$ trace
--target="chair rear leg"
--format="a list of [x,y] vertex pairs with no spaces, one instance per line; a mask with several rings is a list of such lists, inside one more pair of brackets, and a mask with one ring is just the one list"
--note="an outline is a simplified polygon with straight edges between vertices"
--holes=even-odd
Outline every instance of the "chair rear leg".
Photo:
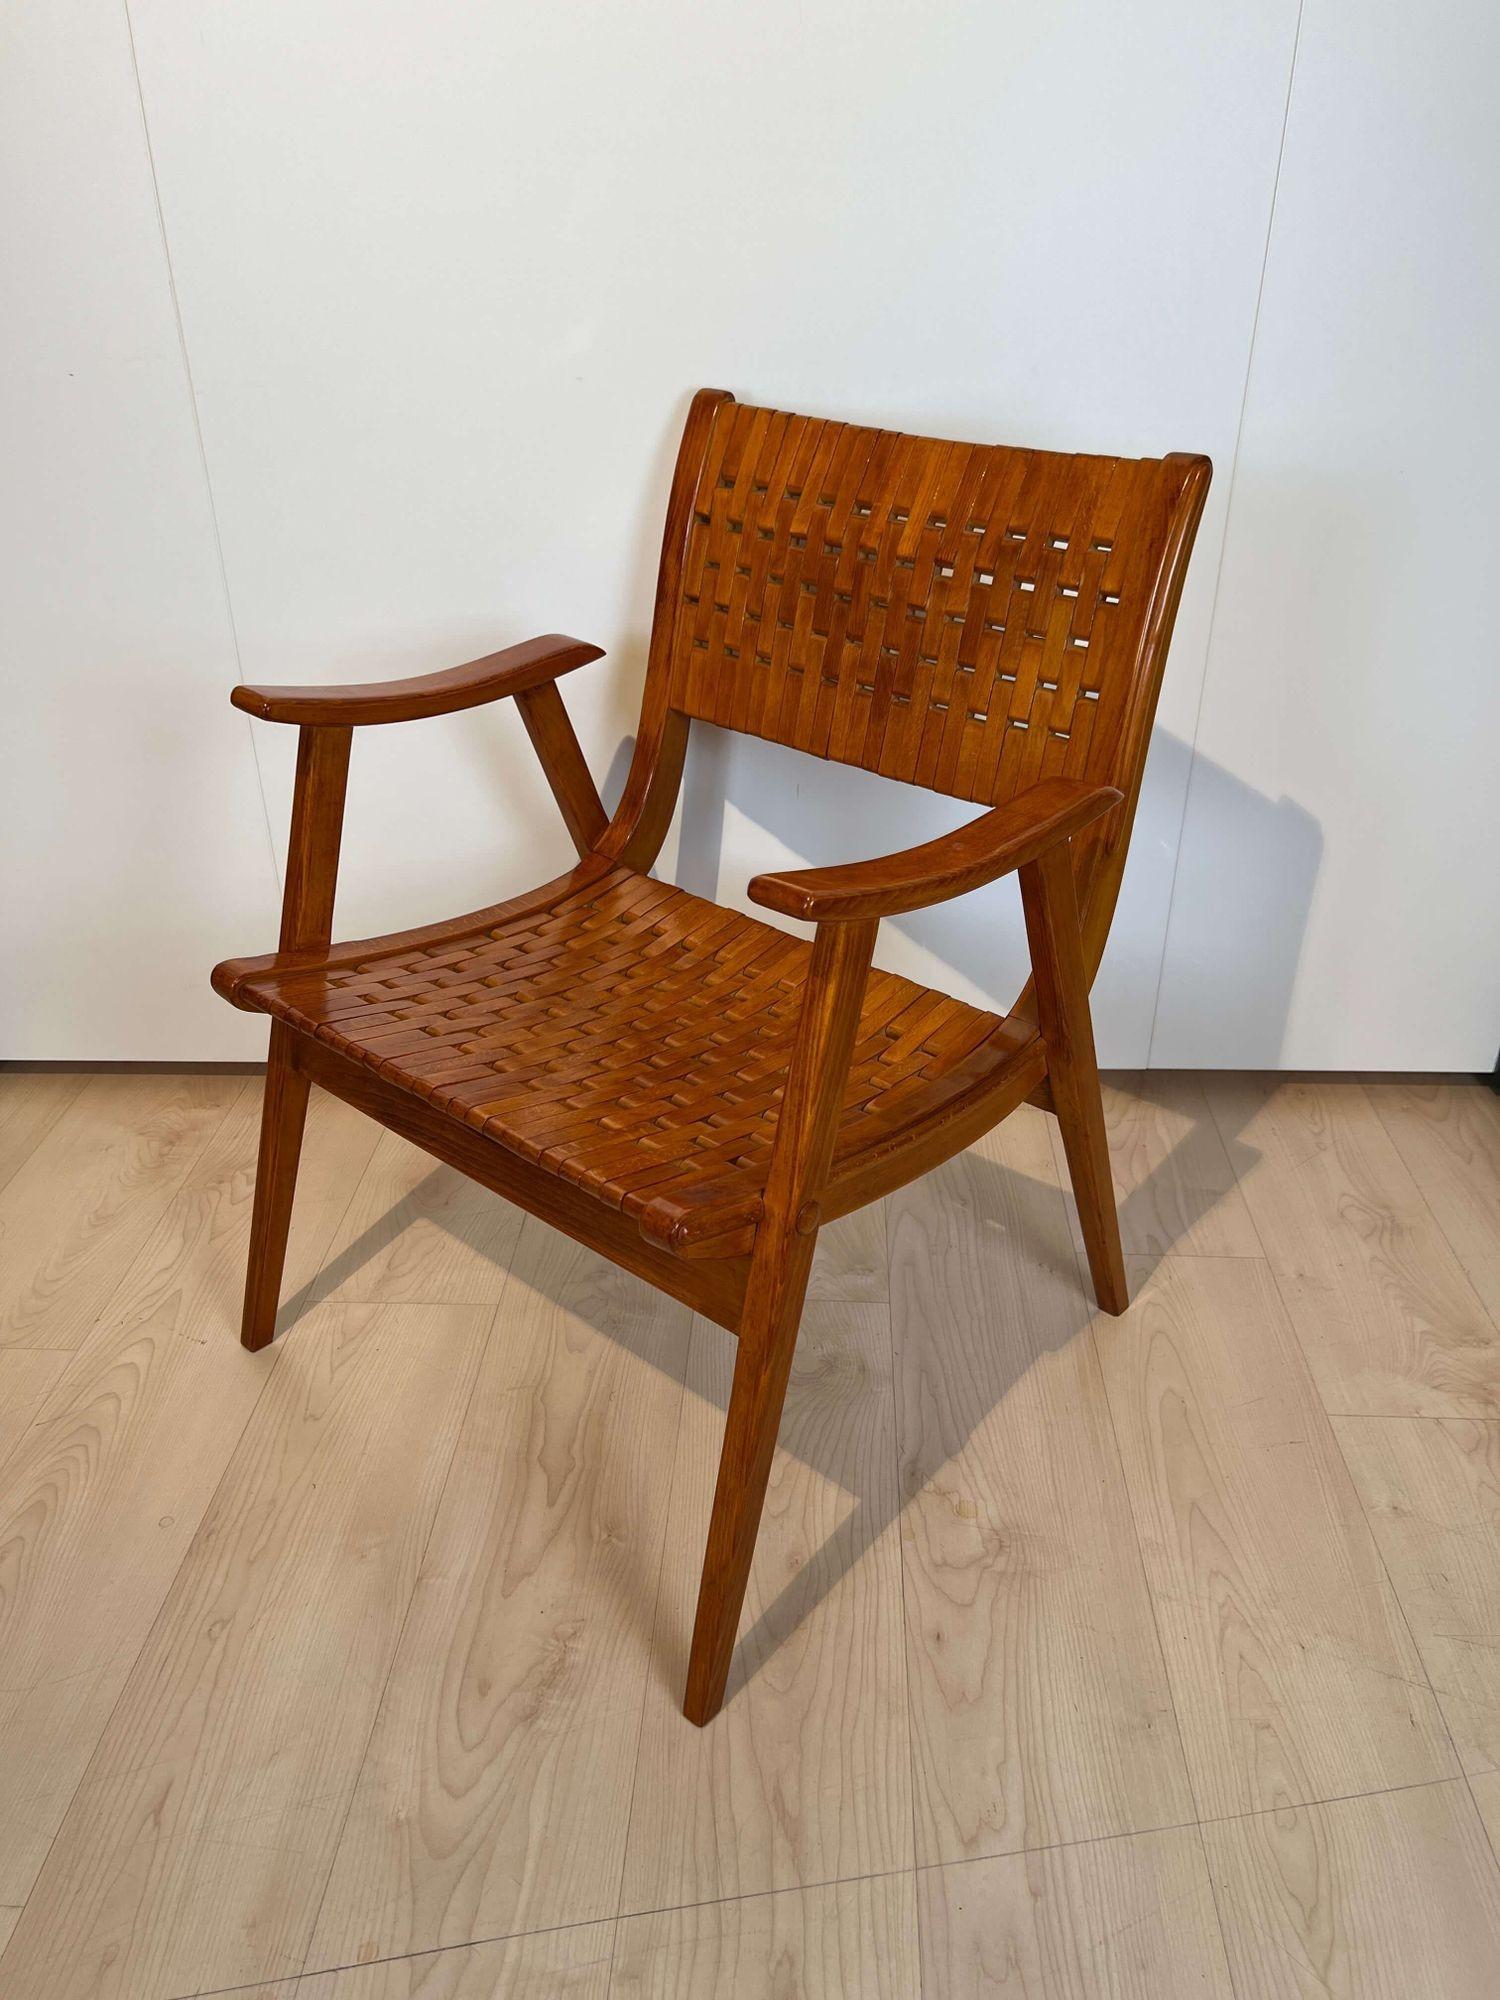
[[1091,1064],[1087,1074],[1053,1070],[1054,1098],[1096,1298],[1101,1309],[1112,1315],[1122,1314],[1130,1305],[1107,1143],[1098,1069]]
[[270,1035],[241,1331],[242,1346],[254,1352],[269,1344],[274,1334],[296,1177],[309,1094],[309,1081],[296,1066],[294,1032],[279,1023],[273,1023]]
[[1096,1298],[1101,1309],[1115,1316],[1127,1310],[1129,1300],[1109,1156],[1070,857],[1067,848],[1058,846],[1021,870],[1021,886],[1035,979],[1038,1020],[1046,1047],[1052,1099],[1061,1131]]
[[722,1705],[769,1477],[797,1337],[810,1260],[810,1246],[795,1244],[765,1315],[747,1316],[738,1348],[691,1645],[684,1715],[700,1727],[711,1721]]

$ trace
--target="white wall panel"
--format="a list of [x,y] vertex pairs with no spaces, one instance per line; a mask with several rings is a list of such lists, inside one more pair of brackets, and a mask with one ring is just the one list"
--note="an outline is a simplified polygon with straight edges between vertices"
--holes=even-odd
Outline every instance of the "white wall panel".
[[1306,0],[1153,1051],[1156,1064],[1488,1070],[1500,1043],[1500,900],[1496,894],[1500,681],[1491,604],[1500,536],[1500,131],[1493,100],[1500,59],[1500,13],[1490,0]]
[[0,398],[5,464],[0,532],[5,552],[0,749],[0,894],[6,947],[0,994],[0,1056],[13,1059],[234,1058],[261,1052],[265,1033],[213,1000],[205,983],[212,960],[270,925],[277,892],[247,726],[223,702],[234,671],[209,509],[175,322],[123,12],[77,0],[15,0],[6,8],[0,155],[8,276]]
[[[619,771],[638,698],[656,547],[671,455],[690,388],[713,381],[751,398],[953,435],[1122,451],[1207,450],[1227,467],[1240,406],[1293,42],[1296,0],[1053,5],[703,0],[472,6],[407,0],[131,0],[143,86],[246,673],[284,679],[440,666],[536,630],[561,626],[609,645],[610,663],[566,685],[595,769]],[[513,715],[497,713],[368,734],[356,744],[340,928],[356,932],[465,908],[550,869],[567,851]],[[956,816],[949,805],[739,744],[712,743],[691,776],[682,866],[729,897],[785,843],[804,859],[835,859],[922,837]],[[1099,992],[1106,1056],[1136,1062],[1146,1054],[1222,518],[1221,493],[1209,514],[1171,668],[1120,922]],[[1020,926],[1008,887],[890,931],[883,958],[1004,1003],[1020,981]],[[284,830],[292,747],[284,732],[261,731],[273,825]]]

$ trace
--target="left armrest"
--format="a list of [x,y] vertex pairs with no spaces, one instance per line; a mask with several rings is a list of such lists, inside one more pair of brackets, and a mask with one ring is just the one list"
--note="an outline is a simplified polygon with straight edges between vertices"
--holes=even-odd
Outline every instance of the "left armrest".
[[422,676],[365,684],[297,686],[237,686],[231,694],[232,704],[259,719],[310,726],[350,726],[399,722],[442,715],[530,691],[600,657],[603,648],[558,634],[547,634],[462,665]]
[[844,865],[757,876],[748,886],[750,900],[788,916],[821,923],[880,918],[933,905],[1025,866],[1117,805],[1123,794],[1113,787],[1053,777],[947,835],[888,857]]

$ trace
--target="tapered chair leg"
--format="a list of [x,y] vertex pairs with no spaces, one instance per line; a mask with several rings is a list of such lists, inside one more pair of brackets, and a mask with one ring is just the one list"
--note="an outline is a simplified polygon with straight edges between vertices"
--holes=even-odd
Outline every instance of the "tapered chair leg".
[[774,1321],[761,1339],[747,1324],[738,1348],[692,1639],[684,1714],[699,1727],[711,1721],[722,1706],[795,1348],[809,1259],[798,1258],[802,1271],[781,1294]]
[[1047,1050],[1049,1083],[1063,1141],[1096,1298],[1101,1309],[1115,1316],[1127,1310],[1129,1302],[1088,997],[1088,979],[1083,959],[1071,859],[1067,847],[1059,845],[1019,872],[1034,973],[1038,1021]]
[[276,1022],[271,1027],[241,1331],[242,1345],[253,1352],[265,1347],[274,1336],[294,1190],[309,1093],[309,1081],[295,1065],[293,1032]]
[[710,1721],[722,1705],[818,1232],[817,1192],[830,1163],[841,1101],[877,928],[875,920],[818,925],[814,943],[739,1327],[739,1343],[691,1649],[684,1714],[700,1727]]

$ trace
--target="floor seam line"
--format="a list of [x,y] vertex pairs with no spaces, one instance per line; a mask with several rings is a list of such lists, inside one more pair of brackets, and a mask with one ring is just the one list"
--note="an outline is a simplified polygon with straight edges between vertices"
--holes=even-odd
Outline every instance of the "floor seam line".
[[[609,1923],[618,1926],[625,1918],[599,1917],[504,1932],[417,1949],[373,1959],[306,1968],[302,1972],[278,1974],[225,1986],[199,1988],[189,1993],[165,1996],[163,2000],[219,2000],[219,1996],[263,1990],[269,1982],[297,1983],[345,1972],[468,1950],[525,1939],[590,1928],[595,1924]],[[833,1877],[694,1902],[664,1905],[628,1914],[633,1918],[647,1918],[763,1900],[769,1897],[805,1894],[824,1889],[848,1887],[867,1882],[902,1879],[913,1871],[904,1868]]]

